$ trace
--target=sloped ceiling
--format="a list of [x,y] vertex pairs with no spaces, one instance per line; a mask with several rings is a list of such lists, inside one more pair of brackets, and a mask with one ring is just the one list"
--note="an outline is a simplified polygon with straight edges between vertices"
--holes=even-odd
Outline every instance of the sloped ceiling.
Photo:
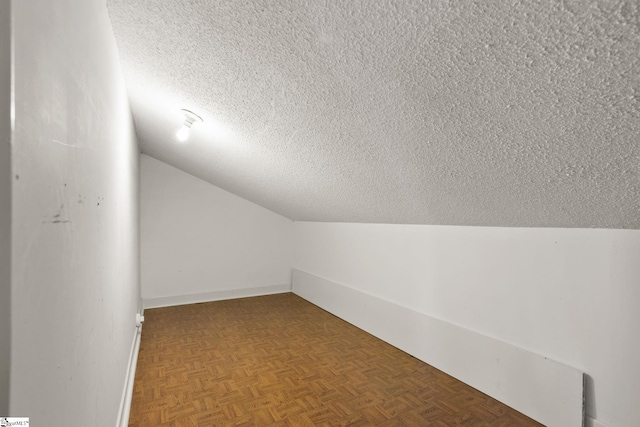
[[[640,228],[640,1],[539,0],[419,1],[316,1],[108,0],[108,4],[143,152],[294,220],[494,226]],[[205,119],[185,143],[176,142],[175,133],[181,124],[180,108],[192,109]]]

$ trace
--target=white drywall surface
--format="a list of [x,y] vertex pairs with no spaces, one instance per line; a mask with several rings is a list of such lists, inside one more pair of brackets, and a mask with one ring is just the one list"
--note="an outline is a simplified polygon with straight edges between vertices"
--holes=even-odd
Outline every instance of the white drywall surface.
[[11,272],[11,187],[11,116],[10,112],[11,98],[11,19],[10,10],[11,2],[3,0],[0,4],[0,416],[8,414],[9,396],[9,385],[11,322],[10,292]]
[[284,285],[290,286],[293,242],[293,222],[285,218],[146,155],[142,155],[141,170],[141,241],[142,295],[144,300],[196,294],[210,295],[219,292]]
[[138,186],[139,154],[116,48],[104,0],[12,1],[15,41],[15,128],[12,161],[13,165],[12,319],[10,415],[29,417],[32,425],[113,427],[117,420],[135,329],[135,316],[139,303]]
[[640,335],[637,330],[640,320],[638,279],[640,275],[640,232],[635,230],[486,228],[475,227],[324,223],[295,222],[295,268],[496,339],[571,366],[587,373],[586,396],[587,416],[607,426],[633,426],[640,417],[640,366]]

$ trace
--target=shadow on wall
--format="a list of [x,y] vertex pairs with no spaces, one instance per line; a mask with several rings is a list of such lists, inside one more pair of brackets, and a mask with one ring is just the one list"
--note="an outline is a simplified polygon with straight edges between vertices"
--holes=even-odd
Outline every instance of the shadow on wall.
[[593,379],[589,374],[583,373],[584,395],[584,409],[585,415],[593,419],[597,419],[597,414],[595,396],[595,384]]

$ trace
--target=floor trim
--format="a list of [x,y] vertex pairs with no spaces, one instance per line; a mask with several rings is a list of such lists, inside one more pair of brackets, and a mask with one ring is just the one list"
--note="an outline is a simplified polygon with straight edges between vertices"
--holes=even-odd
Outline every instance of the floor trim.
[[292,292],[331,313],[496,399],[532,418],[550,427],[583,427],[583,373],[574,368],[524,350],[513,345],[427,315],[360,291],[299,270],[293,270]]
[[171,296],[167,297],[143,298],[143,304],[144,308],[155,308],[180,305],[206,302],[266,295],[291,292],[291,284],[284,284],[280,285],[276,285],[250,288],[234,289],[195,294]]
[[136,328],[136,329],[130,354],[128,366],[118,416],[116,427],[128,427],[129,417],[131,407],[134,383],[138,357],[139,350],[140,346],[142,325]]

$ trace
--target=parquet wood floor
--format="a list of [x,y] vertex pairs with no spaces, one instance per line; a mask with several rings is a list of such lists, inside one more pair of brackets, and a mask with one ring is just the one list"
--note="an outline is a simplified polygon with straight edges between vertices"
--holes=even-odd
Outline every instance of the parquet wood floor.
[[541,425],[516,411],[336,317],[291,293],[146,310],[134,388],[129,426],[294,426],[537,426]]

